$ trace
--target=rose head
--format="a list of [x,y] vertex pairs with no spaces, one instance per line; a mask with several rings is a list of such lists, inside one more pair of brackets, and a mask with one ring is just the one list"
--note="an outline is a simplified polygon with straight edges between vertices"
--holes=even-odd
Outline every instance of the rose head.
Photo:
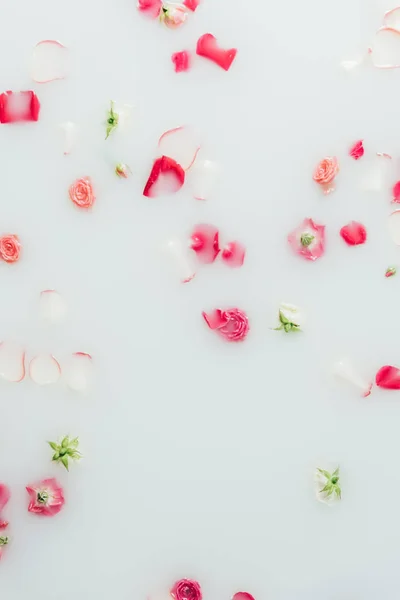
[[202,600],[202,594],[201,589],[199,583],[193,580],[183,579],[176,582],[170,590],[170,594],[174,600]]
[[8,234],[1,237],[0,240],[0,258],[6,262],[11,263],[17,262],[19,260],[21,248],[21,245],[17,236],[13,234]]
[[320,185],[324,193],[328,194],[335,189],[333,182],[339,170],[338,162],[336,157],[326,157],[318,164],[314,172],[313,177],[314,181]]
[[220,334],[220,336],[225,338],[226,340],[236,342],[244,340],[248,333],[250,327],[249,326],[248,318],[244,311],[237,308],[233,308],[226,310],[216,309],[208,314],[203,311],[202,315],[210,329],[215,330]]
[[168,3],[164,3],[161,10],[160,15],[160,19],[167,27],[171,29],[175,29],[179,27],[185,23],[187,16],[187,10],[185,6],[180,4]]
[[91,180],[89,177],[85,177],[76,180],[69,188],[69,195],[71,200],[74,204],[80,208],[87,209],[91,208],[95,201],[95,197]]
[[26,489],[30,497],[30,502],[28,507],[28,511],[36,514],[40,514],[46,516],[53,516],[60,512],[65,502],[62,488],[54,478],[50,478],[27,486]]

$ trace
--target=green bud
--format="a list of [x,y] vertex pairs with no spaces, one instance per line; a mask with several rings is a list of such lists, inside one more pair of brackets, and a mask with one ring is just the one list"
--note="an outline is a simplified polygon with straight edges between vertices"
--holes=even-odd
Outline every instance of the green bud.
[[315,237],[311,234],[307,233],[305,233],[301,235],[300,241],[303,247],[307,247],[311,244]]

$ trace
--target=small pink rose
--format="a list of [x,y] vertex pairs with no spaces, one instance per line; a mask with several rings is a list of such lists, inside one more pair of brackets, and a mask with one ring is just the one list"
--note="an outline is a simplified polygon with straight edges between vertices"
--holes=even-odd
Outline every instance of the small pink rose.
[[323,187],[325,193],[330,193],[334,188],[333,186],[329,186],[333,181],[337,174],[339,170],[338,162],[336,157],[326,157],[318,164],[314,172],[313,177],[314,181]]
[[54,516],[60,512],[64,505],[65,501],[62,488],[58,482],[53,478],[49,478],[27,486],[26,489],[30,497],[30,502],[28,507],[28,511],[36,514],[40,514],[46,516]]
[[87,209],[91,208],[95,201],[95,197],[91,180],[89,177],[85,177],[76,180],[69,188],[69,195],[71,200],[74,204],[80,208]]
[[8,234],[1,237],[0,240],[0,258],[6,262],[11,263],[17,262],[20,259],[21,245],[17,236],[13,234]]
[[237,308],[233,308],[226,310],[216,309],[208,314],[203,311],[202,315],[210,329],[215,330],[228,341],[238,342],[244,340],[248,333],[250,327],[249,326],[248,318],[245,312]]
[[174,584],[170,591],[170,594],[174,600],[202,600],[202,594],[201,589],[199,583],[193,580],[185,579],[181,579]]
[[187,10],[185,6],[181,4],[168,3],[164,3],[161,10],[160,18],[168,28],[175,29],[179,27],[185,23],[187,16]]
[[288,241],[294,252],[308,260],[314,261],[322,256],[325,250],[325,226],[317,224],[310,218],[306,218],[300,225],[289,234]]

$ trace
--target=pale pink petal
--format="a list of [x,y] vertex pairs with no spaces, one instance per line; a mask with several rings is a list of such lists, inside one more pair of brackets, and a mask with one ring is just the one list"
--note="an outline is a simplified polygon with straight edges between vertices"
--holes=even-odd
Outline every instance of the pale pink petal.
[[325,226],[317,224],[311,218],[306,218],[299,226],[288,235],[288,241],[294,252],[308,260],[314,261],[322,256],[325,250]]
[[362,397],[366,397],[370,395],[372,387],[372,382],[361,375],[348,358],[342,358],[334,364],[333,369],[333,373],[339,378],[349,383],[358,389]]
[[78,352],[72,355],[63,370],[63,373],[67,384],[72,390],[83,393],[90,389],[93,377],[93,369],[92,358],[88,353]]
[[202,314],[203,317],[210,329],[214,330],[215,329],[219,329],[223,327],[228,323],[229,319],[228,315],[224,312],[219,309],[215,309],[209,313],[203,311]]
[[67,312],[67,307],[65,302],[61,295],[55,290],[45,290],[40,293],[40,310],[41,318],[46,321],[50,323],[55,323],[63,320]]
[[185,243],[184,245],[180,239],[172,239],[167,244],[167,250],[171,257],[179,278],[182,283],[188,283],[195,277],[196,273],[194,264],[195,254]]
[[400,68],[400,31],[397,30],[390,27],[381,27],[376,33],[370,51],[373,65],[378,68],[385,69]]
[[398,30],[400,30],[400,7],[395,7],[385,13],[383,21],[383,25],[386,27],[392,28]]
[[201,160],[197,159],[193,167],[190,172],[189,181],[193,196],[197,200],[207,200],[213,193],[216,187],[218,180],[220,171],[218,166],[216,163],[209,160]]
[[33,382],[41,386],[55,383],[59,380],[61,373],[61,369],[57,360],[51,354],[39,354],[32,359],[29,366],[29,375]]
[[255,600],[254,596],[247,592],[237,592],[232,596],[232,600]]
[[245,257],[246,250],[244,246],[239,242],[235,241],[227,244],[222,251],[221,257],[228,266],[233,267],[242,267]]
[[386,389],[399,390],[400,388],[400,369],[396,367],[385,365],[379,370],[376,375],[376,386]]
[[63,151],[64,155],[69,155],[75,146],[77,137],[77,128],[76,124],[70,121],[61,124],[60,126],[63,131],[64,140],[63,145]]
[[360,222],[352,221],[341,228],[340,233],[342,238],[347,244],[351,246],[360,245],[365,243],[367,239],[367,232],[365,227]]
[[400,210],[395,210],[389,217],[388,222],[389,234],[392,240],[396,245],[400,245]]
[[386,153],[376,153],[375,155],[367,157],[362,161],[362,170],[360,186],[363,191],[375,192],[379,192],[389,184],[389,177],[392,166],[392,158],[390,154]]
[[37,83],[46,83],[65,78],[67,71],[68,50],[64,45],[57,41],[53,40],[42,40],[34,48],[32,59],[31,74],[33,80]]
[[23,380],[25,376],[25,350],[19,345],[12,342],[0,342],[0,377],[5,380],[11,382],[19,382]]
[[166,131],[160,138],[158,144],[158,149],[160,154],[170,157],[176,161],[185,170],[190,169],[196,159],[197,154],[200,148],[200,144],[196,135],[190,127],[186,126],[180,126]]
[[196,253],[200,262],[207,264],[214,262],[220,252],[219,241],[219,231],[215,226],[207,224],[200,224],[195,226],[191,236],[190,246]]

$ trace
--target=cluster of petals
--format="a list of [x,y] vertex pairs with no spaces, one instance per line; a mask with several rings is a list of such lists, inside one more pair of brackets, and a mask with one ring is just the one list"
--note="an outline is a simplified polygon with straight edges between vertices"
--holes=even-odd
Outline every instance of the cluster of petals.
[[325,194],[329,194],[334,190],[334,186],[333,182],[339,170],[338,162],[336,157],[326,157],[320,161],[314,171],[313,178],[316,183],[318,183]]
[[69,188],[69,196],[72,202],[79,208],[84,209],[88,209],[92,207],[95,201],[95,196],[92,183],[90,177],[85,177],[78,179],[71,184]]
[[219,240],[219,231],[217,227],[209,224],[200,224],[195,226],[191,236],[190,247],[196,254],[200,262],[207,264],[213,263],[220,254],[224,263],[231,267],[239,267],[243,265],[245,254],[245,248],[240,242],[236,241],[228,242],[221,251]]
[[249,323],[248,318],[245,312],[238,308],[223,309],[215,309],[209,313],[203,312],[201,313],[208,326],[211,330],[215,330],[219,335],[228,341],[233,342],[243,341],[249,332]]
[[288,240],[294,252],[308,260],[314,261],[322,256],[325,250],[325,226],[317,224],[310,218],[305,218],[301,224],[288,235]]
[[189,11],[194,12],[199,4],[199,0],[185,0],[181,3],[178,3],[159,0],[138,0],[138,8],[141,12],[154,19],[158,18],[162,22],[170,29],[176,29],[185,23]]
[[5,234],[0,239],[0,259],[8,263],[14,263],[18,261],[20,257],[21,251],[21,244],[17,235],[13,234]]
[[170,592],[171,597],[175,600],[202,600],[202,593],[200,585],[197,581],[188,579],[182,579],[175,582],[175,584],[171,587]]
[[50,478],[28,485],[26,489],[30,497],[28,511],[37,514],[45,516],[53,516],[59,513],[63,508],[65,501],[62,486],[53,478]]

